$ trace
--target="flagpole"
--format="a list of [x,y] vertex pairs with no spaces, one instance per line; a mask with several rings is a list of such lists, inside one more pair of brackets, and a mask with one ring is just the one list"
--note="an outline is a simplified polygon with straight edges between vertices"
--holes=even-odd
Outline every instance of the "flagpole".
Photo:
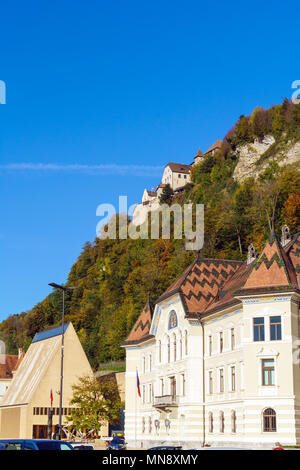
[[[138,393],[136,389],[135,398],[135,447],[137,447],[137,441],[136,443],[137,439],[137,395]],[[137,371],[137,367],[136,369],[136,378],[138,373]]]

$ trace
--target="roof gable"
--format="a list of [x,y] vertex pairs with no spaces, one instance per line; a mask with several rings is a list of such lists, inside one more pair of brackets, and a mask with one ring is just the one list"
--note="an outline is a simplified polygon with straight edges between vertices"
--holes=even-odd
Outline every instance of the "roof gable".
[[260,256],[255,262],[243,287],[241,292],[251,289],[264,289],[281,288],[285,287],[290,288],[297,288],[296,274],[291,262],[288,257],[285,251],[279,243],[275,235],[272,235],[268,242],[266,243]]
[[152,318],[152,309],[150,304],[149,298],[143,310],[139,316],[124,344],[136,343],[145,339],[149,336],[151,326]]

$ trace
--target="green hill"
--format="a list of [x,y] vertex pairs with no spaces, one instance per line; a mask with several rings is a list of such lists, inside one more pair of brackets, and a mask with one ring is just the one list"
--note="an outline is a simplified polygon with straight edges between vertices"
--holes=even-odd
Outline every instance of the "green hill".
[[[181,204],[189,201],[205,204],[205,243],[201,253],[203,257],[245,259],[248,245],[253,242],[258,252],[269,234],[273,224],[276,232],[280,237],[281,228],[286,222],[292,232],[300,231],[300,177],[298,148],[300,140],[300,106],[286,100],[281,104],[266,110],[257,107],[251,116],[242,116],[224,138],[222,149],[193,168],[191,174],[192,182],[186,185],[185,190],[174,198]],[[194,258],[194,253],[185,250],[183,240],[96,240],[92,243],[87,242],[68,276],[67,284],[77,286],[77,290],[67,293],[66,304],[66,321],[72,321],[92,365],[96,370],[102,362],[122,360],[124,353],[119,344],[125,339],[145,302],[149,291],[153,303]],[[29,311],[8,318],[0,324],[0,338],[6,342],[8,353],[16,353],[19,346],[27,348],[36,332],[59,323],[61,318],[61,292],[54,291]]]

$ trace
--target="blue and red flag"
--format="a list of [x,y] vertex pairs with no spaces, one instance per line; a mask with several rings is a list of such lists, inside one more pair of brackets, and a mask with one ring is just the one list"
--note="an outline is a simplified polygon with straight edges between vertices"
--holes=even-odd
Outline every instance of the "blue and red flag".
[[140,383],[137,369],[136,371],[136,375],[137,385],[137,392],[139,396],[140,398],[141,396],[140,387]]
[[53,406],[53,395],[52,390],[51,388],[50,395],[51,409]]

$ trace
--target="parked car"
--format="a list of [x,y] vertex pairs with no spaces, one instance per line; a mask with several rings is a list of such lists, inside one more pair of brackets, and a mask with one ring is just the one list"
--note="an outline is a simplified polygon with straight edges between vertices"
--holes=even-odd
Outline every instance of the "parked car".
[[56,440],[48,440],[26,439],[4,439],[0,441],[0,450],[53,450],[57,451],[64,450],[74,450],[72,446],[68,442]]
[[118,437],[113,437],[113,438],[108,444],[107,450],[126,450],[126,443],[124,438]]
[[232,451],[249,450],[254,450],[252,449],[244,448],[226,447],[201,447],[199,448],[188,449],[191,450],[195,450],[197,451],[202,450],[211,450],[216,451],[214,450],[228,451],[226,450]]
[[94,446],[92,444],[88,443],[82,443],[77,442],[71,444],[74,450],[94,450]]
[[182,447],[180,446],[158,446],[150,448],[147,450],[155,450],[155,451],[159,450],[163,451],[166,450],[175,451],[182,450]]

